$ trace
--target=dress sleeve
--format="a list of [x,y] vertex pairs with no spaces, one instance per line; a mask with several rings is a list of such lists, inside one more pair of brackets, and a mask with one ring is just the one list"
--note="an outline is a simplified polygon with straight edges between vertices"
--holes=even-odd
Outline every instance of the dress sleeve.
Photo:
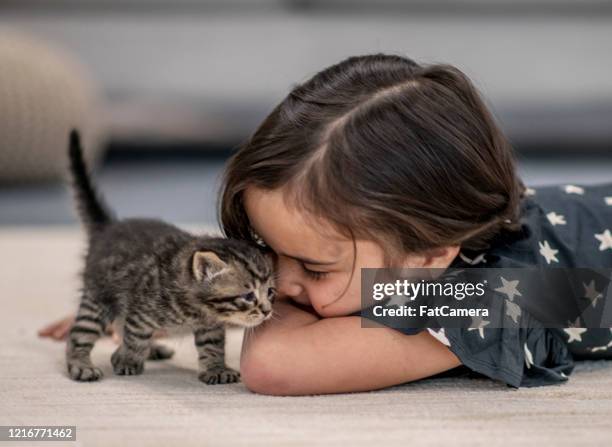
[[[500,381],[513,388],[551,385],[567,381],[574,367],[574,360],[565,340],[555,330],[540,327],[536,321],[529,327],[507,328],[445,328],[437,330],[434,336],[449,348],[460,360],[463,365],[476,375],[484,376]],[[392,328],[406,335],[414,335],[425,329],[419,328]],[[361,316],[361,311],[356,311],[351,316]]]
[[567,381],[574,367],[574,361],[565,341],[553,330],[537,327],[526,328],[492,328],[468,329],[446,328],[445,335],[450,344],[449,349],[460,359],[462,363],[473,371],[516,388],[549,385]]

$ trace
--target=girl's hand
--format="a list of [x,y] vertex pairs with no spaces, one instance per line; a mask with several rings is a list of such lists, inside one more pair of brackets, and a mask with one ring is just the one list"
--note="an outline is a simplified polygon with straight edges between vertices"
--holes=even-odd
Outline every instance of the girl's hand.
[[59,341],[65,340],[72,325],[75,319],[75,315],[69,315],[44,327],[38,331],[38,337],[48,337],[54,340]]
[[[44,327],[38,331],[38,337],[48,337],[57,341],[62,341],[66,339],[71,327],[75,320],[75,315],[69,315]],[[113,329],[111,325],[106,328],[106,334],[111,336],[116,343],[119,343],[120,339],[117,333]]]
[[[38,331],[38,337],[47,337],[57,341],[62,341],[66,339],[71,327],[75,320],[75,315],[69,315],[44,327]],[[115,343],[119,344],[121,340],[119,335],[112,325],[109,325],[106,330],[106,334],[111,336]],[[159,338],[167,335],[166,331],[154,331],[154,338]]]

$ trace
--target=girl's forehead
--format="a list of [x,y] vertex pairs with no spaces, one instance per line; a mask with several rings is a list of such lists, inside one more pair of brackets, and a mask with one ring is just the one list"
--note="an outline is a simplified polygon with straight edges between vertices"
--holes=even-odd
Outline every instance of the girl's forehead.
[[287,204],[282,190],[265,190],[254,187],[248,187],[244,193],[245,211],[254,230],[272,248],[277,251],[301,255],[308,258],[307,253],[316,258],[329,257],[339,258],[348,249],[352,249],[352,241],[335,231],[332,226],[321,219],[316,219]]

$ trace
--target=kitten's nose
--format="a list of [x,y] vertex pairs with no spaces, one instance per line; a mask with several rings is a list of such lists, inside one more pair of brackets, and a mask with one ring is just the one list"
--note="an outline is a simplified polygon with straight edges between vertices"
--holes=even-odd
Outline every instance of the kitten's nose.
[[263,313],[267,313],[271,312],[272,308],[272,307],[271,303],[262,302],[261,304],[260,302],[260,308]]

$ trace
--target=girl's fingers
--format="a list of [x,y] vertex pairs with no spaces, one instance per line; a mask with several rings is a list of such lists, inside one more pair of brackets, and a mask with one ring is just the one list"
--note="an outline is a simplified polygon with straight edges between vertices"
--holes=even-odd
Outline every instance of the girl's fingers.
[[42,337],[43,337],[52,335],[57,329],[59,324],[58,322],[54,322],[54,323],[48,325],[40,329],[39,328],[38,335]]
[[57,341],[60,341],[65,339],[68,331],[69,330],[62,327],[58,329],[51,335],[51,339],[52,338]]
[[38,330],[38,336],[43,337],[49,336],[54,330],[54,326],[47,326]]
[[65,339],[74,321],[74,316],[70,315],[47,326],[43,328],[38,331],[38,335],[41,337],[49,337],[55,340],[61,340]]
[[69,318],[61,322],[51,336],[55,340],[60,341],[66,339],[74,320],[73,318]]

